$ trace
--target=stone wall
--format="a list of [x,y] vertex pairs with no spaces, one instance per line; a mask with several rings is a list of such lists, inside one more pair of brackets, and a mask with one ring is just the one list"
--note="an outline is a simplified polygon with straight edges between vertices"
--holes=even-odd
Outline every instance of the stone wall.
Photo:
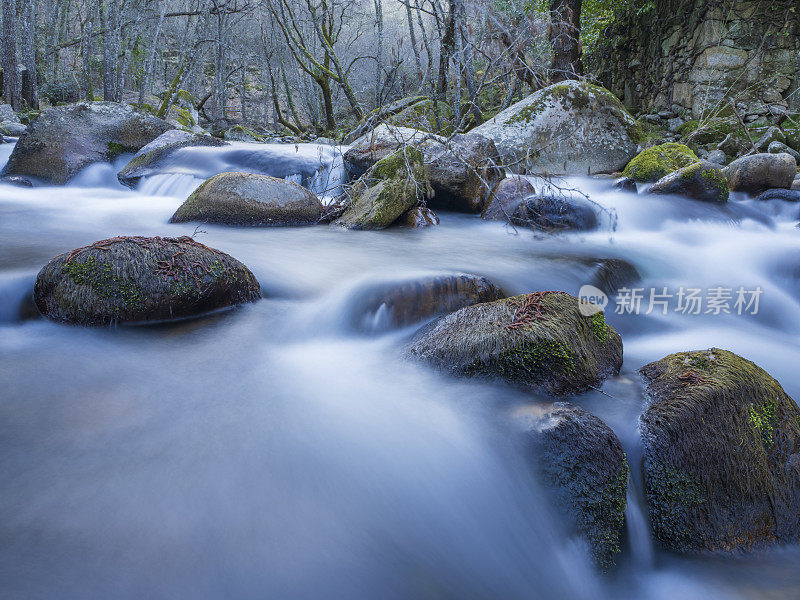
[[695,118],[734,98],[739,109],[749,121],[770,113],[800,110],[800,0],[650,0],[617,15],[614,22],[601,37],[599,48],[591,59],[603,85],[617,94],[631,110],[642,112],[690,112]]

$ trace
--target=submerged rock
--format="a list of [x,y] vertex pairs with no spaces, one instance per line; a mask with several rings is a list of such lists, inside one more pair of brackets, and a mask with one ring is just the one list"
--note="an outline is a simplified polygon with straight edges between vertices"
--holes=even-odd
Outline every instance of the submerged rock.
[[160,173],[159,169],[172,153],[181,148],[196,146],[221,146],[227,143],[210,135],[193,133],[181,130],[171,130],[164,133],[154,140],[141,148],[131,160],[118,174],[118,181],[128,187],[134,187],[142,177]]
[[433,208],[466,212],[480,212],[492,187],[505,176],[499,164],[498,153],[493,142],[486,138],[472,133],[455,135],[448,139],[440,136],[413,129],[383,124],[353,142],[352,146],[344,154],[345,163],[353,176],[360,176],[379,161],[407,145],[412,145],[423,153],[425,165],[428,169],[433,193],[428,202]]
[[623,172],[623,176],[639,182],[654,182],[677,170],[695,163],[700,160],[694,152],[687,146],[677,143],[667,143],[648,148],[640,153],[628,163]]
[[504,295],[501,289],[485,277],[465,274],[444,274],[418,277],[402,280],[370,283],[355,292],[352,305],[351,320],[355,328],[363,330],[370,330],[403,327],[452,312],[467,306],[502,299]]
[[610,568],[621,549],[627,494],[629,467],[619,439],[602,420],[583,409],[568,403],[558,403],[547,406],[536,406],[515,417],[524,428],[526,440],[534,467],[546,485],[553,491],[553,506],[566,515],[577,531],[588,542],[595,563],[602,568]]
[[418,206],[409,210],[396,220],[394,225],[410,228],[424,228],[438,225],[440,221],[435,212],[427,208]]
[[488,220],[498,220],[505,221],[511,219],[525,199],[536,192],[535,188],[528,178],[517,175],[511,175],[500,181],[494,188],[482,212],[481,217]]
[[34,288],[34,299],[40,312],[51,320],[84,325],[101,325],[160,321],[187,317],[260,299],[260,286],[251,272],[241,263],[223,252],[203,245],[189,237],[169,238],[137,236],[110,238],[56,257],[39,271]]
[[[514,195],[511,190],[500,189],[500,194],[494,194],[491,202],[484,211],[482,219],[506,221],[512,224],[550,233],[565,231],[584,231],[596,228],[598,223],[597,215],[592,204],[582,197],[550,194],[534,194],[523,196]],[[521,191],[526,187],[522,185],[517,187]]]
[[568,81],[549,86],[536,92],[505,110],[470,132],[493,140],[505,166],[517,171],[540,174],[567,174],[582,175],[620,171],[636,153],[635,139],[638,134],[638,125],[619,100],[606,89],[583,82]]
[[345,210],[333,223],[351,229],[382,229],[389,226],[405,213],[416,206],[429,193],[428,172],[424,164],[422,152],[411,146],[406,146],[376,163],[353,187],[353,195],[352,200]]
[[639,192],[636,183],[636,182],[633,178],[629,177],[622,177],[615,180],[612,186],[612,189],[625,192],[635,193]]
[[21,123],[7,122],[2,122],[0,125],[0,134],[10,137],[19,137],[23,135],[27,130],[27,126]]
[[227,172],[213,176],[200,185],[176,211],[170,221],[174,223],[198,221],[231,225],[272,226],[308,225],[317,223],[321,218],[323,207],[318,198],[308,190],[293,182],[269,176],[249,173]]
[[6,176],[0,177],[0,183],[20,187],[33,187],[32,182],[27,177],[15,175],[10,175]]
[[757,194],[772,188],[780,188],[789,189],[797,172],[797,164],[794,158],[788,154],[775,154],[763,153],[742,157],[732,162],[722,170],[727,178],[731,190]]
[[426,362],[457,375],[496,377],[526,388],[542,389],[554,394],[566,394],[580,392],[599,385],[607,376],[618,373],[622,360],[622,340],[615,330],[606,324],[603,313],[596,307],[563,292],[539,292],[467,307],[443,317],[423,330],[406,348],[405,352],[408,357]]
[[627,287],[641,280],[641,276],[635,266],[626,260],[617,258],[606,258],[587,261],[595,268],[589,283],[598,288],[609,296],[617,295],[620,289]]
[[772,189],[764,191],[756,199],[761,201],[774,200],[778,200],[794,202],[800,201],[800,190],[790,189]]
[[717,164],[706,161],[700,161],[671,173],[660,179],[647,191],[652,194],[675,194],[685,196],[697,200],[709,202],[723,203],[727,202],[729,195],[727,179]]
[[776,380],[755,364],[728,351],[713,348],[705,351],[675,353],[640,369],[651,403],[641,418],[640,426],[644,448],[644,482],[654,537],[665,547],[678,551],[732,551],[751,548],[770,542],[795,542],[800,536],[800,410]]
[[3,171],[4,175],[27,175],[37,177],[54,184],[64,184],[81,169],[95,162],[109,160],[125,152],[136,152],[173,126],[153,116],[137,112],[131,106],[110,102],[83,102],[78,104],[49,108],[44,110],[17,143]]

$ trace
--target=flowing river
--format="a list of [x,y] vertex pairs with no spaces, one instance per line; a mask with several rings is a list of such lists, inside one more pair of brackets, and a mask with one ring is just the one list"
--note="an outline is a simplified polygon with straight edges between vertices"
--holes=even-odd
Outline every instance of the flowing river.
[[[339,153],[327,146],[235,144],[231,147],[185,149],[176,155],[172,171],[143,179],[136,191],[121,187],[114,176],[124,162],[92,165],[64,187],[0,188],[0,597],[12,599],[322,598],[407,599],[675,599],[800,597],[800,546],[783,547],[732,557],[679,557],[653,549],[638,475],[638,417],[645,405],[637,368],[672,352],[718,346],[743,355],[771,373],[794,399],[800,399],[800,207],[785,202],[759,203],[734,194],[725,208],[688,200],[613,191],[608,179],[566,180],[606,210],[599,230],[547,236],[466,215],[441,213],[441,226],[422,230],[348,231],[326,226],[302,228],[245,228],[167,223],[173,212],[203,179],[222,170],[246,170],[295,179],[320,194],[337,186],[343,175]],[[359,332],[352,327],[351,306],[370,282],[432,272],[465,272],[487,276],[510,293],[557,289],[574,294],[591,280],[598,259],[623,258],[638,270],[643,297],[638,313],[610,300],[605,314],[624,339],[625,362],[621,374],[598,391],[573,399],[606,421],[620,437],[633,469],[626,524],[627,540],[616,571],[596,574],[581,543],[568,535],[540,492],[524,453],[510,438],[506,416],[542,399],[496,383],[455,379],[399,358],[399,349],[414,330]],[[233,255],[255,272],[265,294],[263,301],[212,317],[157,327],[80,328],[20,317],[38,270],[55,255],[113,235],[195,235],[199,241]],[[680,310],[681,293],[701,289],[706,302],[698,314]],[[713,309],[709,290],[732,290],[727,312]],[[747,291],[748,306],[736,305],[737,289]],[[12,144],[0,145],[0,165],[7,160]],[[650,306],[651,288],[662,302]]]

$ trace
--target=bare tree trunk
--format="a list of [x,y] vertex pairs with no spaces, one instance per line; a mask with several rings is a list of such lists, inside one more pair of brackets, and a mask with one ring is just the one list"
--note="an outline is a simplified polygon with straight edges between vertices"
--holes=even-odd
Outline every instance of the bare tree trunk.
[[21,96],[30,109],[38,109],[38,82],[36,58],[35,32],[36,16],[36,0],[20,0],[22,4],[22,20],[21,29],[20,60],[26,71],[21,83]]
[[552,58],[550,79],[554,83],[579,77],[583,72],[581,60],[582,50],[580,39],[580,26],[581,0],[551,0],[549,38],[552,48]]
[[439,62],[437,89],[438,95],[442,97],[446,94],[448,86],[448,79],[450,62],[455,50],[455,33],[456,15],[458,11],[457,0],[448,0],[448,12],[444,22],[444,27],[441,38]]
[[101,17],[105,32],[104,36],[103,57],[103,98],[107,101],[119,101],[118,92],[116,88],[117,70],[117,62],[120,44],[119,19],[119,6],[116,0],[107,0],[101,4]]
[[247,57],[241,57],[242,63],[240,69],[240,89],[241,121],[246,124],[247,120],[246,106],[248,101],[247,86],[248,85],[247,78],[246,63],[247,65]]
[[92,82],[91,63],[93,52],[93,25],[92,14],[90,14],[87,19],[86,23],[84,24],[81,44],[84,85],[85,98],[88,100],[94,100],[94,95]]
[[3,9],[2,32],[3,95],[6,102],[16,111],[22,109],[20,80],[18,70],[16,42],[17,38],[17,25],[16,4],[15,0],[3,0],[2,5]]
[[53,0],[50,9],[47,14],[47,30],[46,55],[51,58],[48,67],[51,81],[56,79],[58,74],[59,54],[57,47],[59,39],[60,29],[60,22],[62,18],[62,6],[66,0]]
[[420,49],[417,44],[415,29],[413,21],[413,16],[412,14],[410,0],[408,0],[405,4],[407,20],[409,29],[409,35],[414,55],[417,76],[423,81],[423,75],[420,52]]
[[215,43],[215,70],[214,84],[215,116],[215,121],[222,121],[227,119],[227,113],[226,68],[227,70],[224,40],[224,14],[220,12],[216,16]]
[[375,11],[376,15],[377,36],[376,65],[376,79],[375,104],[379,108],[382,104],[382,90],[383,68],[383,53],[384,31],[384,25],[382,5],[382,0],[374,0]]
[[152,85],[152,79],[156,53],[158,48],[158,40],[164,20],[167,9],[169,5],[169,0],[163,0],[158,22],[154,32],[149,51],[146,59],[144,73],[139,91],[138,104],[144,104],[146,96],[150,92]]

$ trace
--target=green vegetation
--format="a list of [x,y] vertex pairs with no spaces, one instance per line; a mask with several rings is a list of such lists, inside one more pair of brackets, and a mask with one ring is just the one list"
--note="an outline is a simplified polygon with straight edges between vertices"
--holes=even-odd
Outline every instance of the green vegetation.
[[748,406],[749,422],[760,436],[765,448],[769,450],[774,444],[774,432],[777,425],[776,409],[777,405],[775,399],[768,399],[759,406],[751,404]]
[[653,182],[672,172],[696,163],[700,160],[689,147],[679,143],[668,143],[649,148],[643,151],[628,163],[623,172],[623,176],[631,178],[639,182]]

